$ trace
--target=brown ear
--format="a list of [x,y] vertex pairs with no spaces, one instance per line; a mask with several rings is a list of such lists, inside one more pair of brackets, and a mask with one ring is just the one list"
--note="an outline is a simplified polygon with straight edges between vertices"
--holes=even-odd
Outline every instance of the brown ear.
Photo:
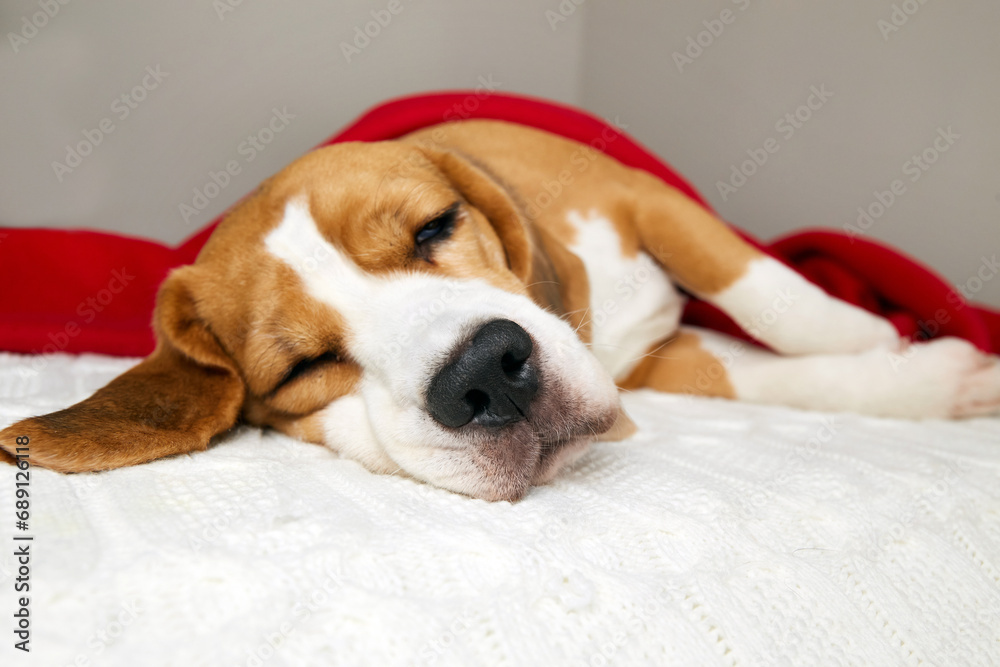
[[423,148],[425,154],[438,169],[442,172],[469,203],[484,214],[495,230],[506,251],[508,264],[512,272],[523,282],[528,282],[532,268],[532,247],[527,225],[514,202],[496,178],[469,158],[454,152]]
[[197,313],[197,303],[187,284],[191,269],[186,267],[175,272],[165,281],[158,294],[154,320],[158,346],[149,357],[99,390],[91,397],[64,410],[24,420],[0,432],[0,447],[11,454],[28,437],[29,463],[63,472],[97,471],[136,464],[175,454],[205,449],[212,436],[228,429],[235,423],[244,397],[244,385],[235,364]]

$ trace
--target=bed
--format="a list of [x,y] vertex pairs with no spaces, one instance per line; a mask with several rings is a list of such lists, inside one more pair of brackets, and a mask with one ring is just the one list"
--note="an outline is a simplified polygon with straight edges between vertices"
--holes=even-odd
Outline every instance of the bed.
[[[1000,419],[912,422],[800,411],[641,391],[623,399],[641,431],[628,441],[598,444],[568,472],[514,504],[474,500],[399,477],[377,476],[323,448],[257,429],[239,426],[204,452],[103,473],[63,475],[35,468],[31,474],[32,513],[29,532],[4,531],[32,535],[31,665],[612,665],[1000,665]],[[92,354],[35,356],[0,353],[0,426],[78,402],[138,360]],[[7,547],[0,559],[5,614],[11,613],[16,562]],[[0,507],[13,508],[14,485],[3,483]],[[3,664],[20,664],[8,633]]]
[[[216,440],[208,451],[103,473],[68,475],[31,469],[29,530],[16,529],[14,467],[0,466],[5,545],[23,547],[30,534],[30,655],[16,651],[11,633],[0,650],[0,663],[62,666],[377,665],[1000,665],[1000,419],[906,422],[639,392],[623,398],[640,431],[628,441],[598,444],[570,470],[516,504],[476,501],[400,477],[376,476],[329,450],[258,429],[240,426]],[[172,267],[192,262],[213,228],[211,224],[177,248],[95,231],[2,229],[0,265],[0,430],[22,418],[61,409],[88,396],[153,349],[150,319],[156,287]],[[912,260],[874,241],[828,231],[804,231],[759,247],[797,269],[832,294],[883,315],[910,337],[960,335],[986,351],[1000,352],[1000,312],[967,303],[949,284]],[[618,130],[578,110],[520,96],[464,91],[402,98],[375,108],[329,141],[387,139],[446,120],[458,108],[467,116],[517,121],[579,140],[658,177],[705,203],[683,178]],[[4,617],[18,607],[19,561],[7,546],[0,550],[0,595]],[[747,337],[709,304],[692,301],[684,321]],[[108,292],[100,311],[83,318],[81,305]],[[116,271],[128,288],[109,292]]]

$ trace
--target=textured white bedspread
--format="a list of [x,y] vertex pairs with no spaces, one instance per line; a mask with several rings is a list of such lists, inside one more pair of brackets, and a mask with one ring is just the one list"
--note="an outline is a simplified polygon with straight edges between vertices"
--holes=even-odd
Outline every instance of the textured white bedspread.
[[[401,478],[376,476],[322,448],[251,428],[239,428],[208,451],[100,474],[62,475],[35,469],[32,474],[32,653],[14,651],[13,467],[0,467],[0,554],[0,664],[153,666],[306,665],[1000,665],[1000,420],[917,423],[805,412],[641,392],[625,399],[642,432],[627,442],[598,444],[577,466],[516,504],[476,501]],[[99,356],[35,358],[0,354],[0,425],[75,403],[135,362]]]

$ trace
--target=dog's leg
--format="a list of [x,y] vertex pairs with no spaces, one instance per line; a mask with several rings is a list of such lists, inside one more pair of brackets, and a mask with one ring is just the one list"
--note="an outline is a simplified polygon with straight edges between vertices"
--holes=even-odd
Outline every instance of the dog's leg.
[[777,351],[786,354],[842,353],[862,351],[877,347],[898,348],[900,339],[894,327],[887,321],[864,310],[832,297],[788,267],[747,244],[724,223],[685,195],[645,173],[636,173],[637,186],[634,220],[645,248],[658,259],[677,282],[697,296],[717,306],[729,315],[748,333]]
[[620,385],[625,389],[648,388],[671,392],[724,397],[753,402],[829,411],[846,411],[881,416],[908,418],[948,418],[1000,414],[1000,358],[983,354],[966,341],[950,337],[911,346],[898,353],[880,349],[851,353],[782,357],[751,344],[718,333],[684,326],[677,337],[645,358]]

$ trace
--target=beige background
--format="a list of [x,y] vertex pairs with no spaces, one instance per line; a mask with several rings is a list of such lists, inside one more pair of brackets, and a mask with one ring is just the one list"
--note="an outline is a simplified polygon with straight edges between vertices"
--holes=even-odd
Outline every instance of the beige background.
[[[433,89],[474,87],[485,78],[502,90],[544,96],[622,120],[630,133],[683,172],[729,220],[766,239],[806,225],[844,228],[898,179],[896,200],[863,232],[889,242],[930,264],[977,299],[1000,306],[1000,278],[991,259],[1000,252],[1000,39],[1000,4],[992,0],[849,0],[815,3],[769,0],[602,1],[510,0],[506,2],[399,0],[399,11],[349,63],[341,48],[390,1],[265,3],[259,0],[67,3],[25,40],[10,41],[42,8],[38,1],[8,0],[0,6],[0,119],[0,225],[102,228],[176,242],[193,232],[263,179],[376,103],[392,96]],[[242,169],[204,211],[185,223],[178,208],[232,159]],[[58,178],[51,163],[66,161],[66,146],[94,133],[106,117],[114,128],[76,168]],[[778,147],[739,189],[723,198],[717,185],[770,139]],[[251,163],[239,146],[267,125],[276,106],[295,117]],[[142,82],[147,66],[168,74],[124,119],[118,98]],[[912,157],[932,149],[939,131],[958,136],[915,181]],[[812,87],[832,94],[796,128],[777,124],[807,101]]]

